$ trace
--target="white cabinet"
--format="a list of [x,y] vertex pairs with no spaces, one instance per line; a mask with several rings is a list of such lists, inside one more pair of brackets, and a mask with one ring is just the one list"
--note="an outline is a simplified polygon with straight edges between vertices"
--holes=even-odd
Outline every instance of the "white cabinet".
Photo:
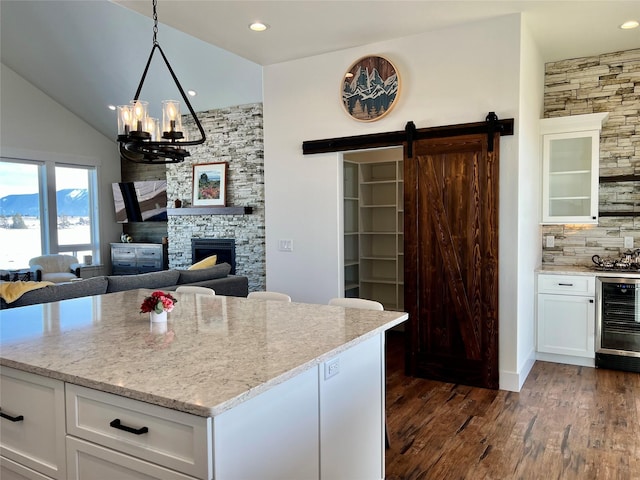
[[[384,370],[380,367],[383,363],[383,336],[378,335],[351,348],[335,359],[330,360],[323,365],[320,372],[320,406],[321,480],[384,479]],[[336,366],[338,373],[331,376],[329,366]]]
[[358,162],[347,161],[345,154],[344,169],[344,258],[345,296],[365,298],[380,301],[387,310],[404,310],[404,214],[403,210],[404,202],[402,149],[394,154],[399,155],[401,159],[390,161],[363,161],[361,156],[354,155]]
[[320,446],[319,448],[318,366],[302,373],[235,407],[214,418],[214,436],[215,480],[243,480],[252,479],[269,480],[292,479],[307,480],[318,479]]
[[[65,434],[64,417],[64,382],[27,373],[2,366],[0,370],[0,405],[2,416],[0,420],[0,455],[24,467],[22,474],[26,478],[41,478],[34,473],[30,476],[29,471],[37,472],[51,478],[61,480],[66,478],[66,465],[64,443]],[[2,478],[19,478],[15,468],[10,468],[13,462],[8,462],[3,459],[1,468]]]
[[66,419],[68,435],[83,439],[98,445],[198,478],[210,478],[212,470],[209,455],[211,419],[197,416],[75,385],[66,384]]
[[595,350],[595,277],[584,275],[566,275],[538,274],[537,326],[537,359],[590,366],[594,366]]
[[565,224],[569,223],[590,224],[598,224],[599,148],[599,138],[601,126],[609,113],[590,114],[542,119],[541,125],[543,160],[542,195],[542,224]]
[[250,479],[271,480],[291,479],[302,480],[382,480],[384,476],[384,333],[378,333],[354,345],[326,361],[306,369],[246,400],[238,399],[238,404],[214,417],[201,417],[136,400],[2,367],[2,415],[2,428],[0,465],[1,479],[62,480],[143,479],[188,480],[246,480]]
[[356,479],[379,480],[384,479],[384,370],[383,335],[376,335],[314,368],[306,371],[214,418],[215,480],[245,480],[249,479],[272,480],[292,479],[301,480],[352,480]]

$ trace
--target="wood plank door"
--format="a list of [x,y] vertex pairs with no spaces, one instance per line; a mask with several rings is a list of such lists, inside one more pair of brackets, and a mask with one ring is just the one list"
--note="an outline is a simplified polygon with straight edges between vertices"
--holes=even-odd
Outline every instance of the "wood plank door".
[[498,183],[499,133],[493,137],[494,150],[488,152],[488,137],[487,133],[418,140],[414,142],[412,158],[408,158],[406,147],[404,160],[405,190],[405,308],[410,313],[407,355],[407,371],[411,375],[488,388],[498,388]]

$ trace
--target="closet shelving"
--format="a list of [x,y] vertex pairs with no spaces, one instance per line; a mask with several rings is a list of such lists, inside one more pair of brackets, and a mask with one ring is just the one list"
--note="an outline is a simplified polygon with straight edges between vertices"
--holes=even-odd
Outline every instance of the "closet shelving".
[[344,160],[344,220],[345,296],[365,298],[380,301],[386,309],[395,310],[403,308],[404,293],[403,214],[403,197],[402,160],[367,162],[352,162]]

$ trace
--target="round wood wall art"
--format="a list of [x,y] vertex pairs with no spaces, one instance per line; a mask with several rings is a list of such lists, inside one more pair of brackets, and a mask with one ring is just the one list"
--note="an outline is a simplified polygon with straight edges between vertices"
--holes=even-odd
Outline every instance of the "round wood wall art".
[[367,56],[356,61],[344,75],[342,89],[342,100],[344,108],[351,117],[359,121],[369,122],[378,120],[390,112],[397,101],[400,88],[400,81],[398,73],[394,65],[384,57],[378,56]]

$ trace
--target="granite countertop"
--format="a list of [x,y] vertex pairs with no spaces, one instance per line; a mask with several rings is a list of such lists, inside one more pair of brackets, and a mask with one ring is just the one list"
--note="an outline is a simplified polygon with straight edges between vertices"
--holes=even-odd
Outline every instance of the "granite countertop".
[[123,292],[10,309],[0,310],[0,365],[6,366],[201,416],[215,416],[256,395],[336,355],[358,343],[405,321],[409,316],[404,312],[346,309],[333,306],[258,300],[234,297],[175,294],[178,301],[166,324],[150,324],[148,314],[139,314],[139,307],[149,290],[133,290]]
[[536,269],[536,273],[566,275],[586,275],[598,277],[610,277],[633,278],[640,278],[640,271],[605,271],[597,270],[594,268],[585,266],[563,265],[550,265],[544,264]]

